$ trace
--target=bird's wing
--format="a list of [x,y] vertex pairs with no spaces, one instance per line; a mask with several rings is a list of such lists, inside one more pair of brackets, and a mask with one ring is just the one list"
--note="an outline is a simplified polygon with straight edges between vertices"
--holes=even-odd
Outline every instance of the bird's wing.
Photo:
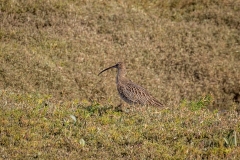
[[129,103],[135,103],[143,105],[148,105],[160,107],[163,107],[163,104],[161,103],[150,94],[149,94],[147,90],[140,86],[136,84],[131,81],[128,81],[123,84],[125,85],[118,85],[118,90],[120,94],[120,95],[123,99]]
[[119,91],[121,96],[126,99],[133,103],[139,103],[143,105],[146,105],[151,98],[152,96],[142,87],[130,81],[127,82],[123,84],[125,85],[119,85],[118,88]]

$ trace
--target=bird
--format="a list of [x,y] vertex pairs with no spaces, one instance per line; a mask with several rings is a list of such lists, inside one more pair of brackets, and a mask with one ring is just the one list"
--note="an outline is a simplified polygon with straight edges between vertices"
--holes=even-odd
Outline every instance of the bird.
[[136,105],[146,106],[163,107],[163,104],[161,103],[155,98],[144,88],[139,85],[136,84],[130,80],[126,77],[126,68],[124,62],[119,62],[113,66],[107,68],[101,71],[98,75],[98,76],[104,72],[110,69],[115,68],[117,69],[117,74],[116,79],[117,89],[120,96],[124,101],[131,105]]

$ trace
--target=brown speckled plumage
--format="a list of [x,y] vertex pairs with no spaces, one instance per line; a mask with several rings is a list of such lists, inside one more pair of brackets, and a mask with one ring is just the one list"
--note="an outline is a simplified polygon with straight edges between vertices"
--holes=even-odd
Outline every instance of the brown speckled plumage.
[[119,62],[115,65],[105,69],[98,74],[99,75],[105,71],[112,68],[117,68],[118,71],[116,81],[117,85],[117,89],[121,98],[126,102],[130,104],[136,104],[154,106],[159,107],[163,107],[163,104],[161,103],[157,100],[150,94],[147,91],[147,90],[140,86],[134,83],[130,80],[125,77],[126,71],[125,66],[123,62]]

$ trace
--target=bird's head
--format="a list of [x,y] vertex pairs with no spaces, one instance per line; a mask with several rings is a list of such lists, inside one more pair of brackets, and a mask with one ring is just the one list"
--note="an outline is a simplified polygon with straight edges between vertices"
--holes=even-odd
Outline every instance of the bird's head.
[[107,68],[101,71],[98,75],[99,75],[104,72],[112,68],[117,68],[119,70],[125,69],[124,63],[123,62],[119,62],[113,66]]

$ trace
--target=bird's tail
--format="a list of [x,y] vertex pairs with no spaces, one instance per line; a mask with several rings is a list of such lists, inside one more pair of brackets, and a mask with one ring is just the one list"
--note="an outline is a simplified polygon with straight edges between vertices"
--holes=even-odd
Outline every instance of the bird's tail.
[[154,98],[150,100],[149,103],[151,105],[157,107],[163,107],[163,104]]

